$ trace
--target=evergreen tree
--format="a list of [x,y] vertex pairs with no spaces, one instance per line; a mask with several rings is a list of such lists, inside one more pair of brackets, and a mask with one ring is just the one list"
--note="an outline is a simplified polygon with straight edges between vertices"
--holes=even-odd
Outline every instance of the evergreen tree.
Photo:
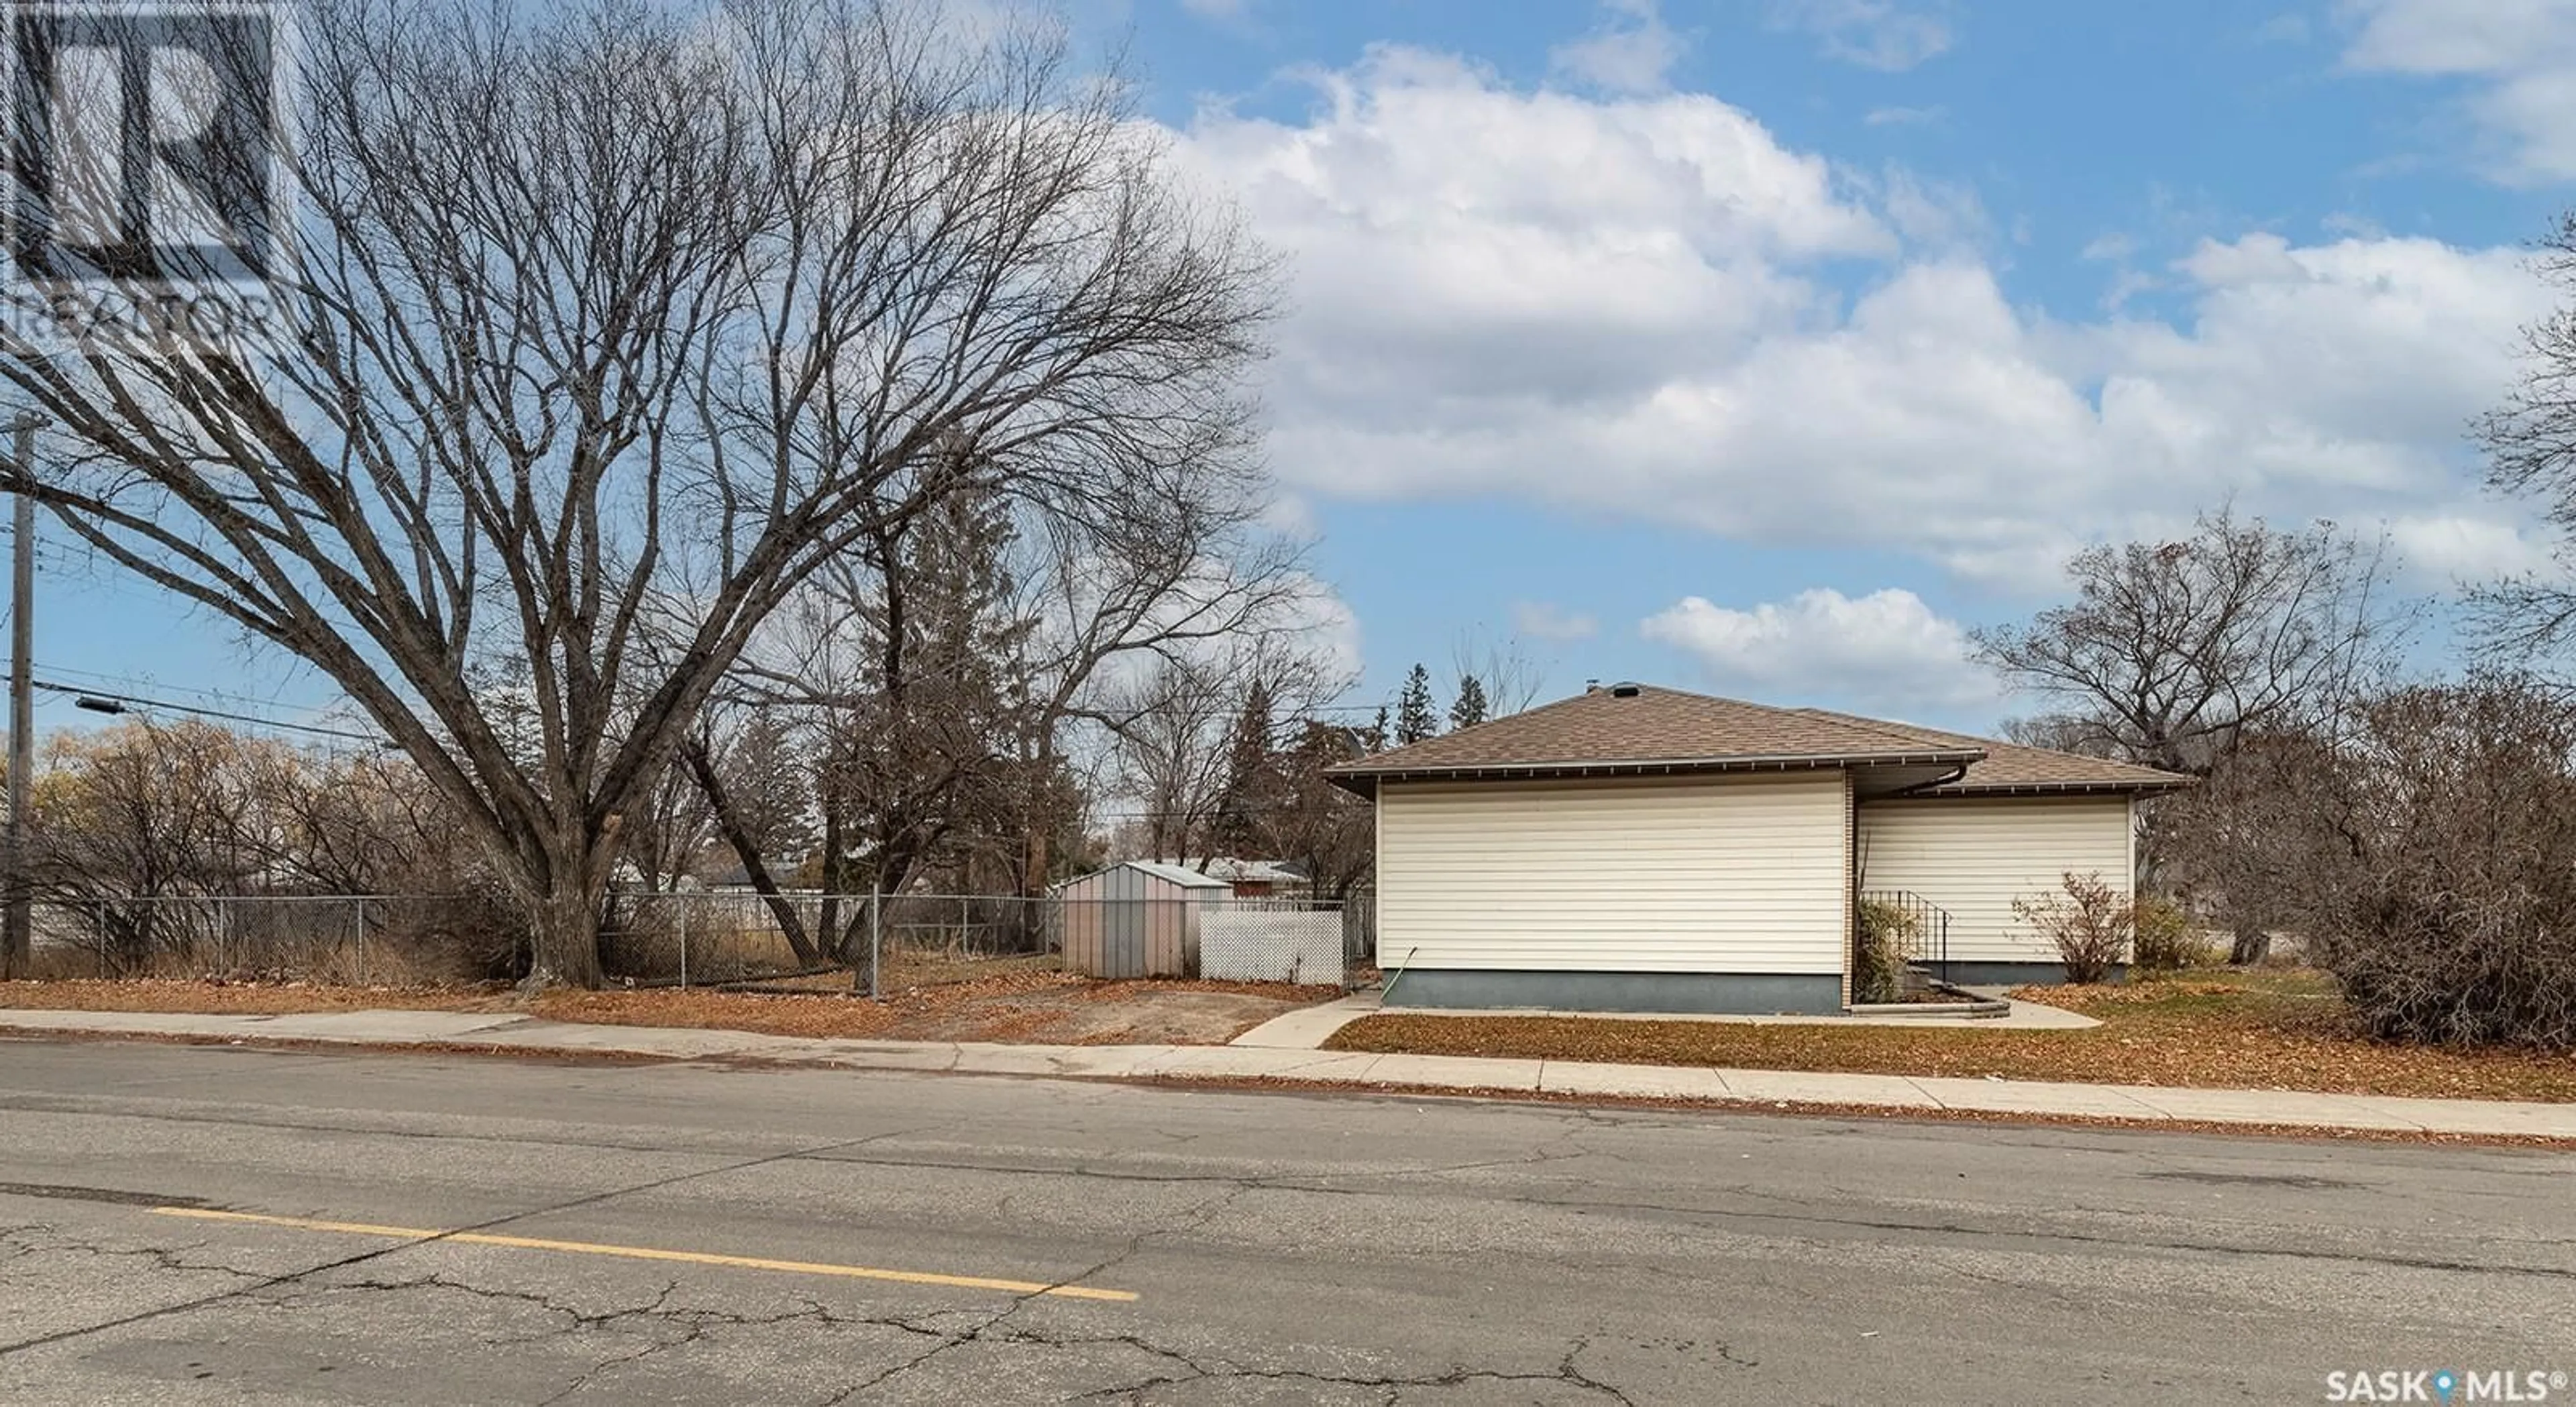
[[736,824],[766,858],[790,864],[801,862],[811,845],[812,762],[800,753],[782,710],[761,710],[753,712],[718,765]]
[[1405,746],[1436,736],[1440,729],[1427,669],[1417,662],[1408,674],[1397,699],[1394,742],[1398,746]]
[[1460,680],[1456,696],[1449,713],[1451,728],[1458,729],[1474,726],[1485,721],[1488,715],[1488,702],[1483,685],[1474,674],[1465,674]]
[[1256,675],[1250,684],[1230,734],[1225,788],[1210,833],[1212,851],[1238,858],[1254,856],[1265,848],[1265,815],[1278,798],[1278,764],[1273,750],[1272,697],[1268,681]]
[[1372,753],[1383,750],[1388,746],[1390,735],[1390,722],[1388,708],[1382,704],[1377,710],[1373,721],[1364,734],[1362,740],[1366,752]]

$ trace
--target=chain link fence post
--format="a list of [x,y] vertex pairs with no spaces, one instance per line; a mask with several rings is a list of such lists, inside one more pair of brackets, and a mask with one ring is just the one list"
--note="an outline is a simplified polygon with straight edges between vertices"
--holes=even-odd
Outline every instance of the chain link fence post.
[[366,985],[366,900],[362,897],[355,897],[353,903],[352,959],[354,985],[362,987]]
[[683,902],[677,904],[678,974],[679,988],[684,991],[689,987],[689,927],[690,905]]
[[868,989],[871,1000],[881,1000],[880,974],[882,951],[882,891],[880,886],[872,884],[869,900],[868,921],[869,939]]

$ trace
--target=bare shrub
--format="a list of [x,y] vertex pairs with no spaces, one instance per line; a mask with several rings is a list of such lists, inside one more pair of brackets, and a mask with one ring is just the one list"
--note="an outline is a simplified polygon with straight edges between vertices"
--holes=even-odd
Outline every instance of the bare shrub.
[[2013,911],[2024,921],[2048,936],[2058,948],[2070,984],[2100,983],[2127,954],[2135,924],[2135,905],[2097,873],[2067,873],[2062,876],[2061,891],[2016,897]]
[[2215,965],[2225,954],[2199,934],[2189,913],[2175,902],[2158,897],[2147,897],[2136,901],[2132,917],[2133,939],[2132,965],[2135,970],[2168,972]]
[[1857,1004],[1891,1003],[1902,999],[1905,989],[1909,951],[1918,932],[1918,918],[1900,906],[1879,900],[1862,899],[1857,908],[1852,1000]]
[[2576,702],[2524,679],[2403,690],[2366,705],[2336,774],[2329,817],[2343,844],[2339,861],[2312,869],[2298,893],[2313,960],[2339,978],[2347,1000],[2371,1032],[2383,1038],[2432,1043],[2576,1048],[2576,776]]

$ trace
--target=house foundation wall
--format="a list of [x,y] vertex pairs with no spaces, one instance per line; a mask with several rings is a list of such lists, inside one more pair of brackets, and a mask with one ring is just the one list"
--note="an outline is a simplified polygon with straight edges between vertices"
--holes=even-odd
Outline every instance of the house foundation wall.
[[1386,1007],[1555,1010],[1711,1014],[1833,1014],[1843,1010],[1840,974],[1736,974],[1649,972],[1415,969],[1402,972],[1387,994]]

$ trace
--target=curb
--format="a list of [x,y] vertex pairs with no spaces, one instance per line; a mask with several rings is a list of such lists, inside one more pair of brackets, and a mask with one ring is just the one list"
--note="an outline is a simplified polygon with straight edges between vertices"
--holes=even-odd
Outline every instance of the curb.
[[[1972,1106],[1913,1100],[1846,1100],[1793,1094],[1653,1093],[1621,1089],[1443,1081],[1430,1071],[1412,1078],[1378,1077],[1373,1068],[1382,1057],[1356,1056],[1367,1063],[1349,1074],[1310,1075],[1154,1068],[1169,1063],[1169,1056],[1120,1070],[1110,1061],[1039,1056],[1016,1067],[977,1068],[876,1060],[861,1052],[673,1052],[614,1045],[579,1045],[464,1039],[372,1040],[358,1037],[282,1036],[216,1031],[148,1031],[0,1025],[0,1039],[65,1039],[269,1049],[309,1053],[340,1052],[466,1056],[571,1065],[677,1065],[729,1070],[814,1070],[1076,1080],[1155,1087],[1394,1097],[1454,1098],[1724,1114],[2075,1128],[2120,1132],[2168,1132],[2308,1140],[2387,1142],[2576,1151],[2576,1135],[2267,1120],[2255,1115],[2215,1119],[2176,1114],[2107,1114],[2026,1106]],[[1672,1080],[1724,1084],[1719,1072],[1688,1067],[1651,1067]],[[1169,1047],[1172,1056],[1184,1051],[1256,1053],[1237,1047]],[[1069,1050],[1106,1053],[1117,1047],[1076,1047]]]

